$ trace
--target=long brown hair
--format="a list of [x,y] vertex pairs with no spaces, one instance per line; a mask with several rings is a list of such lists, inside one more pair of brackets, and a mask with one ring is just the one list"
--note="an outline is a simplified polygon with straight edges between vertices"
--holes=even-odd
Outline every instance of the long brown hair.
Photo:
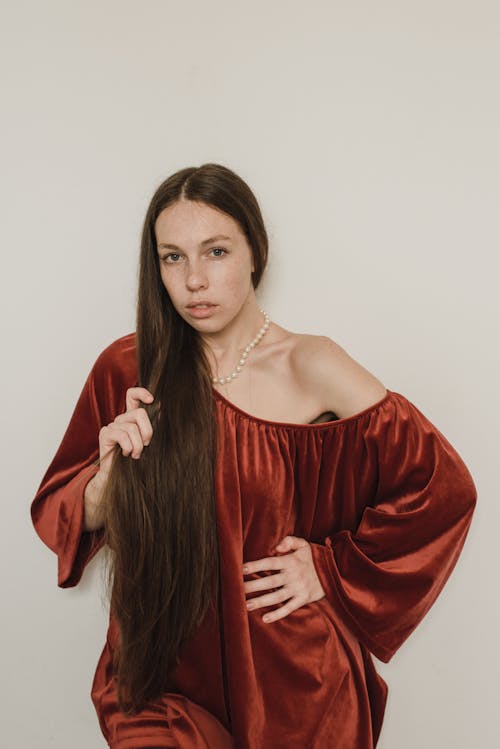
[[214,467],[217,454],[217,429],[210,366],[199,333],[178,314],[161,280],[154,225],[161,211],[181,198],[201,202],[224,212],[238,222],[252,251],[255,271],[251,274],[253,287],[257,289],[267,261],[268,239],[258,202],[247,184],[231,170],[219,164],[208,163],[201,166],[185,168],[171,175],[157,187],[146,213],[142,231],[138,285],[136,332],[138,382],[155,396],[153,403],[144,405],[153,426],[153,438],[138,460],[132,460],[116,445],[109,476],[102,498],[106,548],[105,561],[107,589],[111,611],[119,627],[120,634],[114,660],[120,710],[133,715],[167,691],[169,675],[179,659],[179,651],[202,621],[210,605],[215,606],[219,590],[219,561],[215,504]]

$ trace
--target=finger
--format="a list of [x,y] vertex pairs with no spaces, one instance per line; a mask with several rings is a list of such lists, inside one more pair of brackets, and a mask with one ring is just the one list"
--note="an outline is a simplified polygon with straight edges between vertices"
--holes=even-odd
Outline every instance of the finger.
[[118,428],[112,424],[106,427],[103,427],[99,435],[100,450],[104,450],[104,453],[100,459],[101,463],[117,445],[122,449],[123,456],[131,453],[133,449],[133,444],[126,430]]
[[274,569],[283,569],[286,564],[284,557],[267,557],[257,560],[246,562],[243,566],[243,570],[244,574],[248,574],[263,570]]
[[111,436],[116,437],[123,449],[123,454],[136,459],[140,457],[143,449],[143,443],[139,429],[136,423],[131,422],[121,425],[114,423],[110,424]]
[[126,392],[126,410],[129,411],[138,407],[144,403],[152,403],[154,399],[153,394],[144,387],[137,386],[137,387],[128,388]]
[[284,585],[286,582],[285,573],[275,573],[267,576],[244,582],[244,586],[246,593],[249,593],[261,590],[278,587]]
[[246,601],[246,606],[247,610],[253,610],[286,601],[294,595],[285,587],[281,587],[278,591],[250,599]]
[[307,545],[307,541],[303,538],[294,536],[286,536],[276,547],[276,549],[281,551],[288,550],[286,551],[302,548]]
[[262,616],[262,620],[264,623],[268,623],[276,621],[285,617],[301,606],[293,604],[295,599],[291,599],[290,601],[277,609],[267,613]]
[[127,422],[130,423],[136,423],[140,432],[143,444],[147,445],[150,443],[153,433],[152,425],[146,410],[142,407],[118,415],[114,421],[121,423]]
[[132,452],[130,453],[130,457],[136,459],[140,458],[144,446],[141,434],[138,425],[135,423],[129,423],[124,426],[127,432],[130,440],[132,442],[133,448]]

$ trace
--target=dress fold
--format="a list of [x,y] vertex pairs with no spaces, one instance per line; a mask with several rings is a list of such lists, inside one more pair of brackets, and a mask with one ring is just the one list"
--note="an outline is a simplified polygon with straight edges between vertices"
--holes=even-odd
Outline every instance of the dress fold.
[[392,392],[390,401],[376,419],[372,419],[363,434],[365,461],[352,469],[372,471],[365,458],[372,460],[379,475],[373,497],[363,510],[359,525],[354,529],[343,529],[326,536],[323,544],[312,544],[313,557],[321,583],[332,606],[362,642],[382,661],[388,662],[429,610],[455,566],[469,529],[476,502],[476,487],[464,462],[442,433],[428,420],[416,406],[399,394]]

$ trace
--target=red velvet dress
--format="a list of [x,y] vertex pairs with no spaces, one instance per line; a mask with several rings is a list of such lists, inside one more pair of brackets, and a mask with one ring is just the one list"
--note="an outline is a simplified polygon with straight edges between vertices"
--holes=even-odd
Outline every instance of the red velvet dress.
[[[112,651],[117,642],[117,626],[112,616],[90,693],[104,735],[111,749],[142,749],[148,747],[179,747],[191,749],[373,749],[378,741],[386,703],[387,685],[376,671],[370,654],[387,663],[429,610],[456,564],[468,532],[476,502],[476,487],[464,462],[442,433],[404,396],[390,389],[381,400],[354,416],[328,422],[308,424],[274,422],[247,414],[215,391],[222,455],[216,467],[217,518],[221,559],[221,597],[217,614],[210,613],[183,652],[173,677],[172,687],[153,708],[129,718],[118,710],[111,666]],[[84,487],[97,470],[99,429],[125,410],[125,389],[137,384],[134,332],[116,340],[100,354],[90,372],[61,443],[31,504],[32,521],[39,537],[58,556],[58,586],[76,586],[87,563],[102,545],[102,531],[82,532]],[[326,595],[275,622],[263,623],[262,614],[282,604],[246,611],[243,573],[242,563],[275,555],[274,547],[286,535],[301,536],[311,543],[314,565]]]

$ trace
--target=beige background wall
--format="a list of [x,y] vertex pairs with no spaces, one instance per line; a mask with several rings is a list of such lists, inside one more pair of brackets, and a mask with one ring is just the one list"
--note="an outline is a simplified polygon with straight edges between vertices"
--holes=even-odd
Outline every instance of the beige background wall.
[[428,0],[417,2],[233,2],[25,1],[3,4],[0,52],[2,76],[2,274],[2,578],[2,738],[5,746],[86,749],[105,747],[90,698],[91,681],[105,636],[107,615],[102,598],[98,556],[75,589],[56,588],[56,557],[40,542],[30,523],[29,505],[64,432],[87,373],[101,349],[134,327],[136,270],[141,222],[153,190],[167,175],[182,167],[216,160],[232,168],[251,184],[262,206],[271,241],[271,262],[259,299],[274,321],[292,330],[331,336],[391,388],[405,394],[444,432],[468,465],[480,491],[476,514],[462,557],[436,605],[389,665],[374,661],[391,690],[379,749],[498,747],[498,539],[499,356],[498,264],[500,11],[496,2]]

